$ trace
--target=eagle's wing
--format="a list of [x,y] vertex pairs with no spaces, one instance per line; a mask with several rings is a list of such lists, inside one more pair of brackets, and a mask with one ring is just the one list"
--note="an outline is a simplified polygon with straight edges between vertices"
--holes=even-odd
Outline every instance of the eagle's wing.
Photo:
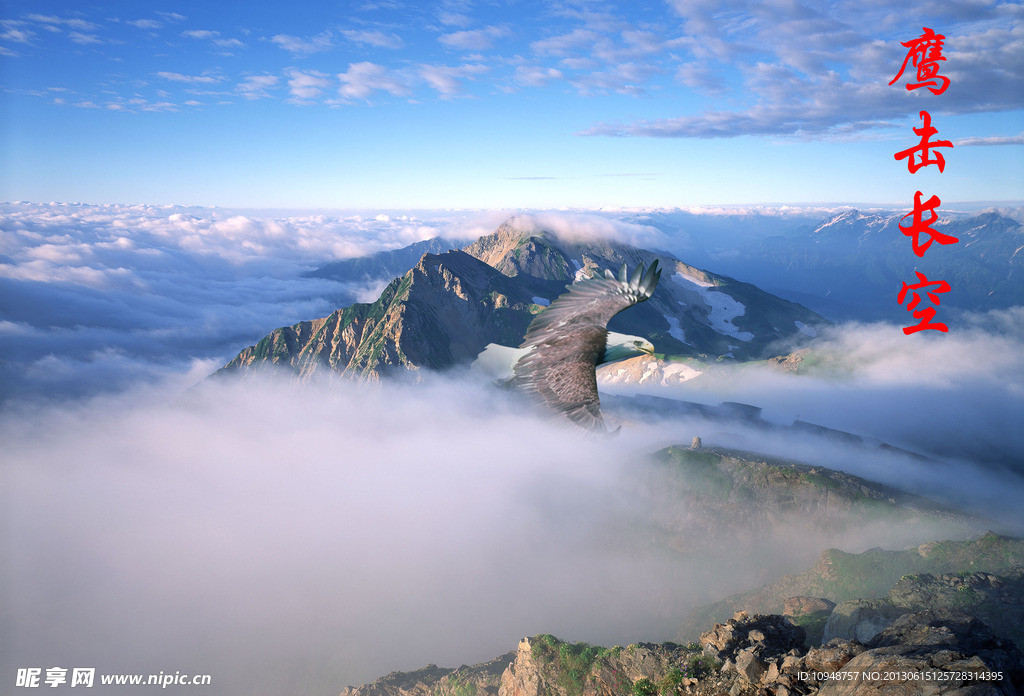
[[596,367],[605,349],[607,338],[607,323],[616,314],[650,297],[661,275],[655,260],[645,274],[642,263],[628,279],[624,263],[617,278],[606,270],[604,276],[585,280],[570,287],[530,324],[521,347],[530,351],[514,366],[514,382],[526,392],[535,394],[548,406],[584,428],[605,431],[596,383]]

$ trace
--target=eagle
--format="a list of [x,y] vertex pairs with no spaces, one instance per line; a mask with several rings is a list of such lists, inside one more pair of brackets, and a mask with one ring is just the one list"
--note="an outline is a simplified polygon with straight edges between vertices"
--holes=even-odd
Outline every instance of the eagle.
[[630,336],[614,335],[619,340],[610,344],[607,324],[613,316],[634,305],[647,300],[654,292],[661,274],[656,259],[646,271],[642,262],[628,278],[626,263],[622,264],[617,277],[610,271],[572,285],[530,323],[520,347],[526,353],[514,364],[512,385],[537,399],[548,408],[588,431],[607,432],[601,412],[597,388],[596,369],[598,365],[642,353],[653,354],[653,346],[646,340]]

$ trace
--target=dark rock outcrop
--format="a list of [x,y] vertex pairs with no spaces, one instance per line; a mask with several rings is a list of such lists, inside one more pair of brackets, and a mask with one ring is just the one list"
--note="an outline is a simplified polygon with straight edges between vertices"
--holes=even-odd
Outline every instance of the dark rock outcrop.
[[855,600],[841,603],[834,610],[826,623],[823,637],[826,641],[834,637],[854,639],[866,642],[892,624],[898,617],[911,612],[941,609],[953,609],[967,612],[989,625],[998,633],[1024,645],[1024,568],[1019,566],[999,574],[988,572],[959,573],[936,576],[926,573],[905,575],[890,591],[887,598],[874,600]]
[[[824,552],[812,567],[798,574],[785,575],[781,579],[755,590],[738,594],[696,609],[684,623],[678,634],[677,641],[693,641],[702,629],[711,623],[723,621],[737,611],[743,610],[752,613],[779,613],[783,611],[786,598],[801,595],[822,597],[838,603],[863,598],[885,598],[897,584],[925,573],[937,575],[952,574],[966,578],[979,571],[1006,577],[1019,577],[1013,569],[1024,564],[1024,539],[988,532],[979,538],[963,541],[952,540],[928,542],[907,550],[871,550],[856,554],[830,549]],[[914,605],[908,602],[904,606],[903,614],[916,608],[934,608],[939,605]],[[961,601],[970,597],[970,592],[954,589],[952,593]],[[973,614],[975,609],[951,603],[948,608],[967,609]],[[998,622],[998,616],[985,612],[986,621]],[[909,596],[910,590],[899,589],[898,596]],[[1014,635],[1004,623],[1000,628],[1008,635]],[[996,612],[1010,615],[1009,610]]]
[[878,599],[874,600],[851,600],[840,604],[832,611],[823,628],[822,641],[827,642],[835,638],[854,640],[866,643],[891,624],[899,617],[906,613],[906,609],[894,605],[886,600]]
[[970,615],[948,610],[930,610],[902,616],[868,643],[867,649],[850,659],[834,678],[827,680],[819,691],[820,696],[871,696],[875,694],[962,694],[966,695],[1001,694],[1012,696],[1024,687],[1024,656],[1011,641],[995,637],[990,628]]
[[373,304],[354,304],[327,317],[276,330],[255,345],[245,349],[217,374],[244,372],[268,365],[279,365],[304,378],[327,374],[368,377],[378,377],[390,370],[426,368],[440,370],[471,361],[488,343],[518,344],[535,311],[540,311],[529,291],[486,264],[459,250],[440,255],[425,254],[411,271],[391,282]]
[[590,696],[800,696],[966,695],[1014,696],[1024,688],[1024,655],[1011,641],[996,636],[987,625],[968,615],[944,609],[905,614],[866,644],[836,638],[825,645],[807,650],[803,645],[803,630],[782,616],[738,614],[701,635],[699,644],[639,644],[608,649],[583,643],[566,643],[546,634],[522,639],[516,651],[481,665],[450,670],[431,665],[416,672],[391,674],[374,683],[342,691],[342,696]]

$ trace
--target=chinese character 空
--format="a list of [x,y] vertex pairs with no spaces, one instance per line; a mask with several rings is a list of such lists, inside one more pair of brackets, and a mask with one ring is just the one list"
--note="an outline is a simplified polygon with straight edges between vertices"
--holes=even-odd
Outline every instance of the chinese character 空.
[[[938,214],[933,210],[941,204],[939,197],[934,195],[922,204],[922,193],[918,190],[915,194],[913,211],[903,216],[898,225],[903,234],[912,238],[912,246],[915,254],[922,257],[933,241],[945,245],[957,243],[959,239],[933,229],[931,225],[938,220]],[[910,225],[904,227],[903,220],[911,218]],[[928,219],[922,219],[922,213],[926,212],[930,213]],[[921,235],[927,235],[927,239],[922,243]]]
[[937,129],[932,126],[930,114],[926,111],[921,111],[920,114],[923,124],[921,128],[913,128],[913,132],[922,137],[919,144],[895,154],[894,158],[898,160],[907,159],[909,173],[914,173],[922,167],[937,163],[940,172],[944,171],[945,161],[943,155],[937,152],[929,159],[930,148],[945,147],[953,147],[952,143],[947,140],[929,141],[930,137],[937,133]]
[[908,42],[902,42],[901,45],[909,49],[898,73],[888,85],[893,84],[901,77],[909,61],[917,70],[917,83],[908,83],[905,89],[910,90],[925,86],[935,95],[943,93],[949,85],[949,78],[938,74],[940,61],[946,61],[942,54],[944,35],[934,33],[932,29],[924,27],[922,36]]
[[[916,292],[911,292],[912,297],[910,303],[906,306],[907,311],[912,311],[914,317],[921,320],[919,324],[911,327],[904,327],[903,331],[906,335],[927,329],[948,332],[948,327],[942,322],[930,323],[936,313],[935,306],[915,311],[913,311],[921,301],[920,295]],[[945,280],[929,281],[923,273],[915,271],[919,281],[918,283],[910,285],[904,282],[897,298],[899,304],[903,304],[908,291],[921,290],[932,286],[936,286],[934,290],[927,291],[925,294],[934,305],[939,305],[942,301],[938,298],[937,294],[947,292],[952,288]]]

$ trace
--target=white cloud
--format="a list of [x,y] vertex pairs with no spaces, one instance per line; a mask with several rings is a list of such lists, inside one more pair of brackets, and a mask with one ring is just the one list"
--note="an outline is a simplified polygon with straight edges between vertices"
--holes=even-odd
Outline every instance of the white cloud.
[[1005,136],[975,137],[965,138],[955,141],[954,145],[958,147],[969,146],[986,146],[1009,145],[1017,145],[1024,144],[1024,132],[1015,136]]
[[663,247],[668,239],[654,227],[617,220],[604,216],[581,213],[532,213],[516,215],[517,224],[526,230],[543,230],[552,232],[565,242],[578,243],[599,240],[608,240],[626,243],[641,247]]
[[236,38],[221,38],[220,32],[209,30],[190,30],[182,32],[182,36],[199,40],[203,40],[211,42],[215,46],[225,49],[230,49],[245,48],[245,43]]
[[380,31],[372,30],[345,30],[340,33],[348,40],[353,42],[381,48],[396,49],[402,48],[404,45],[403,39],[394,33],[386,34]]
[[252,100],[269,97],[270,95],[269,90],[277,85],[279,79],[276,75],[261,75],[247,76],[242,82],[237,85],[235,89],[247,99]]
[[92,45],[105,43],[104,41],[94,34],[87,34],[79,32],[68,32],[68,38],[73,42],[82,45]]
[[[714,138],[742,135],[786,135],[807,138],[848,138],[868,130],[888,127],[908,112],[905,92],[887,86],[905,52],[897,39],[877,40],[880,30],[893,37],[905,28],[886,7],[830,5],[812,6],[776,1],[752,5],[737,1],[673,0],[670,4],[683,21],[685,35],[667,42],[666,46],[689,54],[675,71],[679,82],[719,97],[741,90],[742,107],[682,114],[677,117],[621,123],[601,123],[583,131],[587,134]],[[1024,42],[1024,25],[1016,12],[997,20],[988,1],[971,5],[942,7],[917,3],[900,10],[921,16],[933,26],[943,26],[948,36],[943,71],[953,82],[943,97],[943,110],[953,113],[1014,110],[1020,107],[1010,96],[1024,90],[1024,65],[1019,48]],[[636,51],[656,51],[656,36],[631,33]],[[722,82],[716,76],[730,71],[742,75],[742,86]],[[634,85],[626,93],[642,93],[642,82]],[[585,85],[595,83],[595,76],[585,76],[579,81]],[[608,82],[606,70],[599,82]],[[556,40],[551,49],[560,49]]]
[[99,26],[92,22],[78,18],[62,18],[57,16],[51,15],[29,14],[24,18],[29,21],[51,26],[51,27],[64,26],[82,32],[89,32],[97,30]]
[[509,34],[508,29],[500,26],[488,26],[480,29],[466,30],[441,35],[438,40],[449,48],[470,51],[480,51],[492,48],[495,40]]
[[571,79],[572,84],[583,94],[587,94],[613,92],[630,95],[639,95],[647,92],[647,83],[652,75],[656,74],[661,71],[653,65],[627,62],[615,66],[605,71],[597,71]]
[[396,96],[403,96],[409,93],[409,87],[403,80],[388,71],[385,66],[366,61],[358,63],[350,64],[346,71],[338,75],[341,82],[339,93],[342,97],[350,99],[367,99],[376,91],[383,91]]
[[155,30],[162,28],[163,25],[158,21],[150,19],[139,19],[137,20],[126,21],[125,23],[140,29]]
[[12,23],[8,22],[4,22],[0,24],[4,29],[3,33],[0,33],[0,40],[27,44],[31,43],[34,37],[33,33],[27,30],[19,28]]
[[444,11],[439,11],[438,16],[438,20],[443,24],[447,26],[457,26],[462,27],[467,26],[473,22],[472,18],[465,14],[460,12]]
[[289,91],[293,98],[300,101],[304,101],[316,98],[326,89],[333,85],[326,74],[315,72],[304,72],[297,70],[290,70],[288,79]]
[[121,206],[7,204],[0,207],[5,223],[0,234],[0,296],[5,297],[0,355],[0,395],[51,395],[124,389],[128,384],[162,379],[195,358],[225,363],[234,353],[276,327],[326,315],[361,292],[361,287],[301,277],[303,272],[333,260],[406,245],[439,234],[464,215],[423,221],[408,213],[379,217],[373,215],[268,217],[218,210]]
[[723,77],[719,74],[706,62],[694,61],[678,66],[675,76],[679,82],[689,87],[714,95],[722,95],[726,90],[726,86],[723,81]]
[[192,84],[214,84],[223,81],[225,78],[219,75],[204,74],[199,76],[187,75],[175,72],[162,71],[155,74],[160,78],[175,82],[180,82]]
[[219,36],[219,32],[208,30],[189,30],[182,32],[181,36],[201,40],[209,40]]
[[532,65],[521,65],[516,68],[514,80],[519,85],[534,87],[539,87],[544,86],[553,80],[563,79],[563,73],[559,70],[555,68]]
[[577,28],[569,32],[549,37],[532,42],[531,49],[536,53],[562,56],[568,54],[576,54],[576,49],[591,46],[598,40],[598,33],[588,29]]
[[271,41],[285,50],[295,55],[302,56],[328,51],[334,48],[333,38],[330,32],[322,32],[314,37],[304,38],[283,34],[272,36]]
[[466,64],[461,66],[421,65],[419,69],[420,76],[443,97],[451,97],[459,95],[462,91],[464,79],[472,79],[488,71],[487,66],[480,64]]

